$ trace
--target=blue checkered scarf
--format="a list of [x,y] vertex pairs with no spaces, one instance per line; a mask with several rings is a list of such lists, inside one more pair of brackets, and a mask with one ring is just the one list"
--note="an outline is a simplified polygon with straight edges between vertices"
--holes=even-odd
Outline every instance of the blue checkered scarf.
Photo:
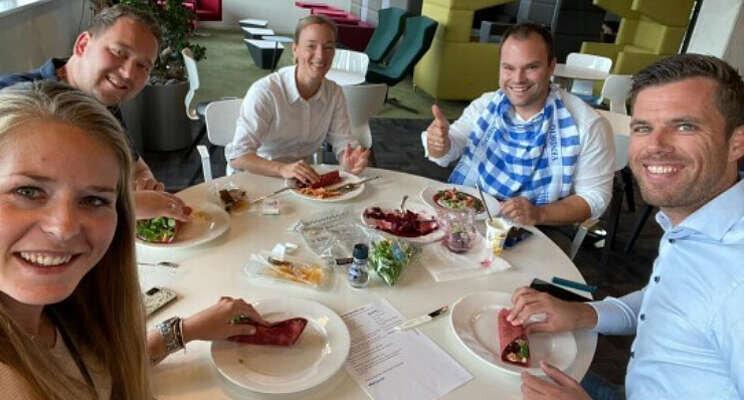
[[534,205],[548,204],[568,196],[572,188],[574,172],[580,149],[580,139],[574,120],[559,97],[557,88],[552,87],[543,110],[526,123],[518,123],[513,120],[513,107],[503,90],[499,90],[474,125],[462,157],[448,179],[451,183],[475,187],[477,183],[490,194],[501,200],[524,195]]

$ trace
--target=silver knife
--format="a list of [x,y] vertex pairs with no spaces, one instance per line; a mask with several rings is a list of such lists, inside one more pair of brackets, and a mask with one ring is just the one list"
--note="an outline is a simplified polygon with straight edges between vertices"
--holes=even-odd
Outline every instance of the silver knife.
[[408,320],[393,328],[395,330],[400,331],[415,327],[430,321],[434,318],[447,312],[448,306],[445,305],[438,309],[428,314],[415,318]]
[[356,189],[361,185],[367,182],[380,178],[380,176],[375,176],[371,177],[367,177],[356,182],[347,183],[330,190],[337,191],[341,193],[346,193]]
[[293,187],[286,186],[269,194],[259,197],[253,200],[249,201],[249,204],[253,204],[260,201],[273,196],[280,193],[290,189],[293,189]]

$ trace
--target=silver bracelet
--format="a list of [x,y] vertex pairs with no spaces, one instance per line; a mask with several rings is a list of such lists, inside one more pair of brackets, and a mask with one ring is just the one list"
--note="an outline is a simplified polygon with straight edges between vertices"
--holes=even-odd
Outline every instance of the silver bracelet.
[[166,353],[170,354],[182,348],[183,348],[183,340],[180,331],[180,325],[181,317],[172,317],[156,325],[159,331],[164,340],[165,344]]

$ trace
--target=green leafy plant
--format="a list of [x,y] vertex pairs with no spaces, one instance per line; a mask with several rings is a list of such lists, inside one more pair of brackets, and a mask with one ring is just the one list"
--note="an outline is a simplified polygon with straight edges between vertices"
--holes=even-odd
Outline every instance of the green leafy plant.
[[193,52],[196,61],[206,58],[206,47],[190,43],[189,39],[193,36],[196,18],[195,14],[182,4],[183,0],[121,0],[120,3],[148,12],[153,16],[162,30],[163,34],[160,53],[151,74],[150,84],[166,84],[173,80],[182,81],[186,79],[186,72],[181,54],[181,50],[187,47]]

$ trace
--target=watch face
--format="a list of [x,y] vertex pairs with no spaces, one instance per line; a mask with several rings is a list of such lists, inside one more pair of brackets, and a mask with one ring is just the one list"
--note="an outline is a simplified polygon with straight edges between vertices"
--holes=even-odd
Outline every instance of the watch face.
[[177,294],[173,291],[169,289],[160,287],[154,287],[145,292],[144,296],[144,300],[146,312],[146,315],[149,316],[177,298]]

